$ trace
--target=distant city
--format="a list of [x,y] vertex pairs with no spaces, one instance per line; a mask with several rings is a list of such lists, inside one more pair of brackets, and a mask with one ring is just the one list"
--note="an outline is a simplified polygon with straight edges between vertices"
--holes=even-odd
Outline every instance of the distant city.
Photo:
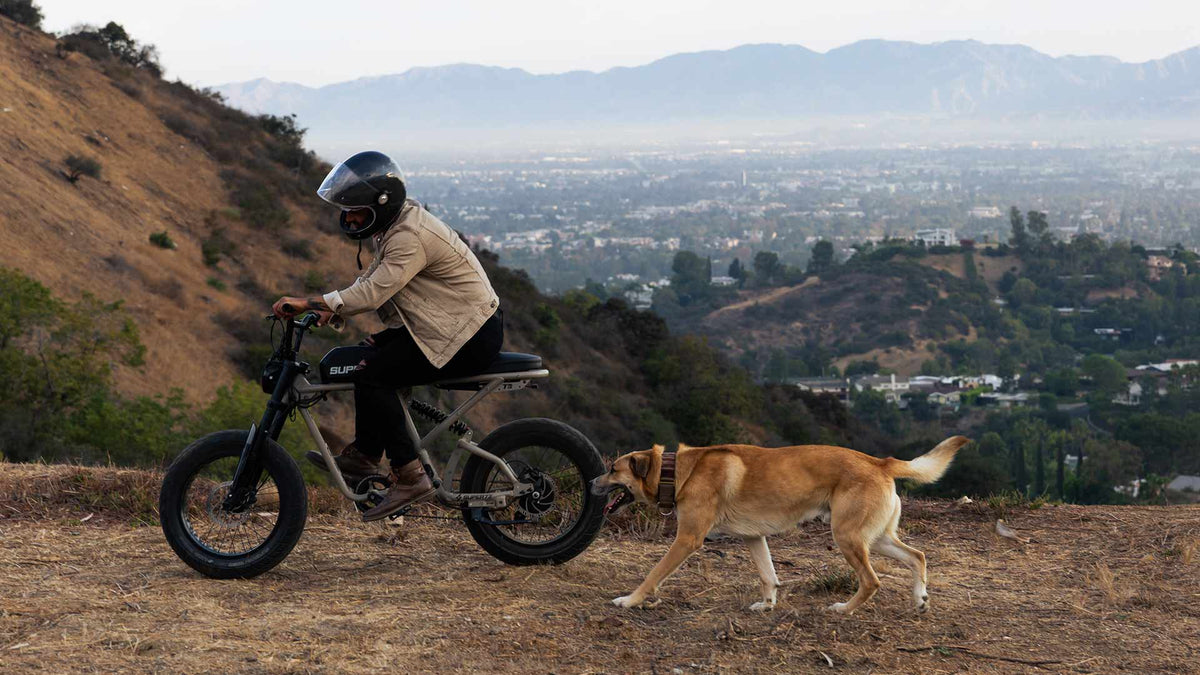
[[1147,246],[1200,245],[1200,145],[1139,144],[1104,148],[1040,147],[1036,144],[819,150],[803,142],[783,143],[776,140],[760,145],[716,142],[700,148],[627,153],[622,155],[573,153],[517,159],[422,165],[409,170],[410,191],[477,245],[499,253],[506,264],[527,270],[544,291],[560,292],[591,280],[635,292],[670,276],[673,254],[684,249],[712,259],[714,277],[721,277],[734,258],[746,265],[758,251],[774,251],[785,264],[803,265],[817,240],[832,240],[840,258],[848,257],[854,244],[892,237],[919,238],[929,245],[952,245],[965,238],[983,243],[1007,240],[1009,207],[1045,211],[1057,237],[1064,238],[1091,231],[1107,240],[1133,239]]

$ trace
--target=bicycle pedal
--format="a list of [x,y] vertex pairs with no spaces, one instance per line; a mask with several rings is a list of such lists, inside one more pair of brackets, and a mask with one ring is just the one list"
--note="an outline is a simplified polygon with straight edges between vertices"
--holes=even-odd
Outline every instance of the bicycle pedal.
[[402,517],[409,512],[412,508],[412,506],[408,506],[403,508],[395,513],[391,514],[386,517],[394,521]]

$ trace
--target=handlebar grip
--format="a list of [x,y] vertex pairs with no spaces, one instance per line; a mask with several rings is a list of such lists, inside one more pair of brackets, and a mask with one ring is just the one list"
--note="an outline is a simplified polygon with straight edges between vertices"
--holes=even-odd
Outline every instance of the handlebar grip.
[[290,303],[283,303],[282,307],[284,311],[290,314],[295,314],[297,310],[296,310],[295,306]]

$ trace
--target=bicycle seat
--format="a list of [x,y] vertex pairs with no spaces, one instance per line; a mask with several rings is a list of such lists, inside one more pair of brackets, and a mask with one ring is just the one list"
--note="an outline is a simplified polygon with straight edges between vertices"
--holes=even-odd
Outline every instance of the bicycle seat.
[[541,357],[536,355],[512,352],[500,352],[492,363],[483,370],[475,374],[484,375],[537,370],[543,367]]

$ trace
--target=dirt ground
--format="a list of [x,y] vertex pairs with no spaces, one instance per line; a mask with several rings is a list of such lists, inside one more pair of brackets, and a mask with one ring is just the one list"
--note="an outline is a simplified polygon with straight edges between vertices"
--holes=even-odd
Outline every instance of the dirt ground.
[[[618,610],[608,600],[631,590],[668,547],[659,524],[633,521],[609,528],[584,555],[561,567],[509,568],[483,553],[459,522],[408,518],[401,524],[361,524],[326,491],[314,496],[314,515],[297,549],[275,570],[251,581],[216,581],[202,578],[174,557],[157,526],[145,524],[157,478],[144,472],[0,464],[0,672],[327,673],[421,672],[618,673],[801,672],[952,673],[1045,672],[1200,672],[1200,507],[1004,507],[998,503],[906,502],[902,527],[907,541],[928,554],[932,610],[917,616],[909,605],[907,570],[878,561],[883,588],[873,601],[848,618],[823,609],[853,591],[825,524],[810,524],[769,541],[785,588],[778,608],[764,615],[747,611],[758,592],[753,564],[740,540],[710,543],[664,584],[659,604],[652,609]],[[994,535],[997,515],[1028,543]]]

